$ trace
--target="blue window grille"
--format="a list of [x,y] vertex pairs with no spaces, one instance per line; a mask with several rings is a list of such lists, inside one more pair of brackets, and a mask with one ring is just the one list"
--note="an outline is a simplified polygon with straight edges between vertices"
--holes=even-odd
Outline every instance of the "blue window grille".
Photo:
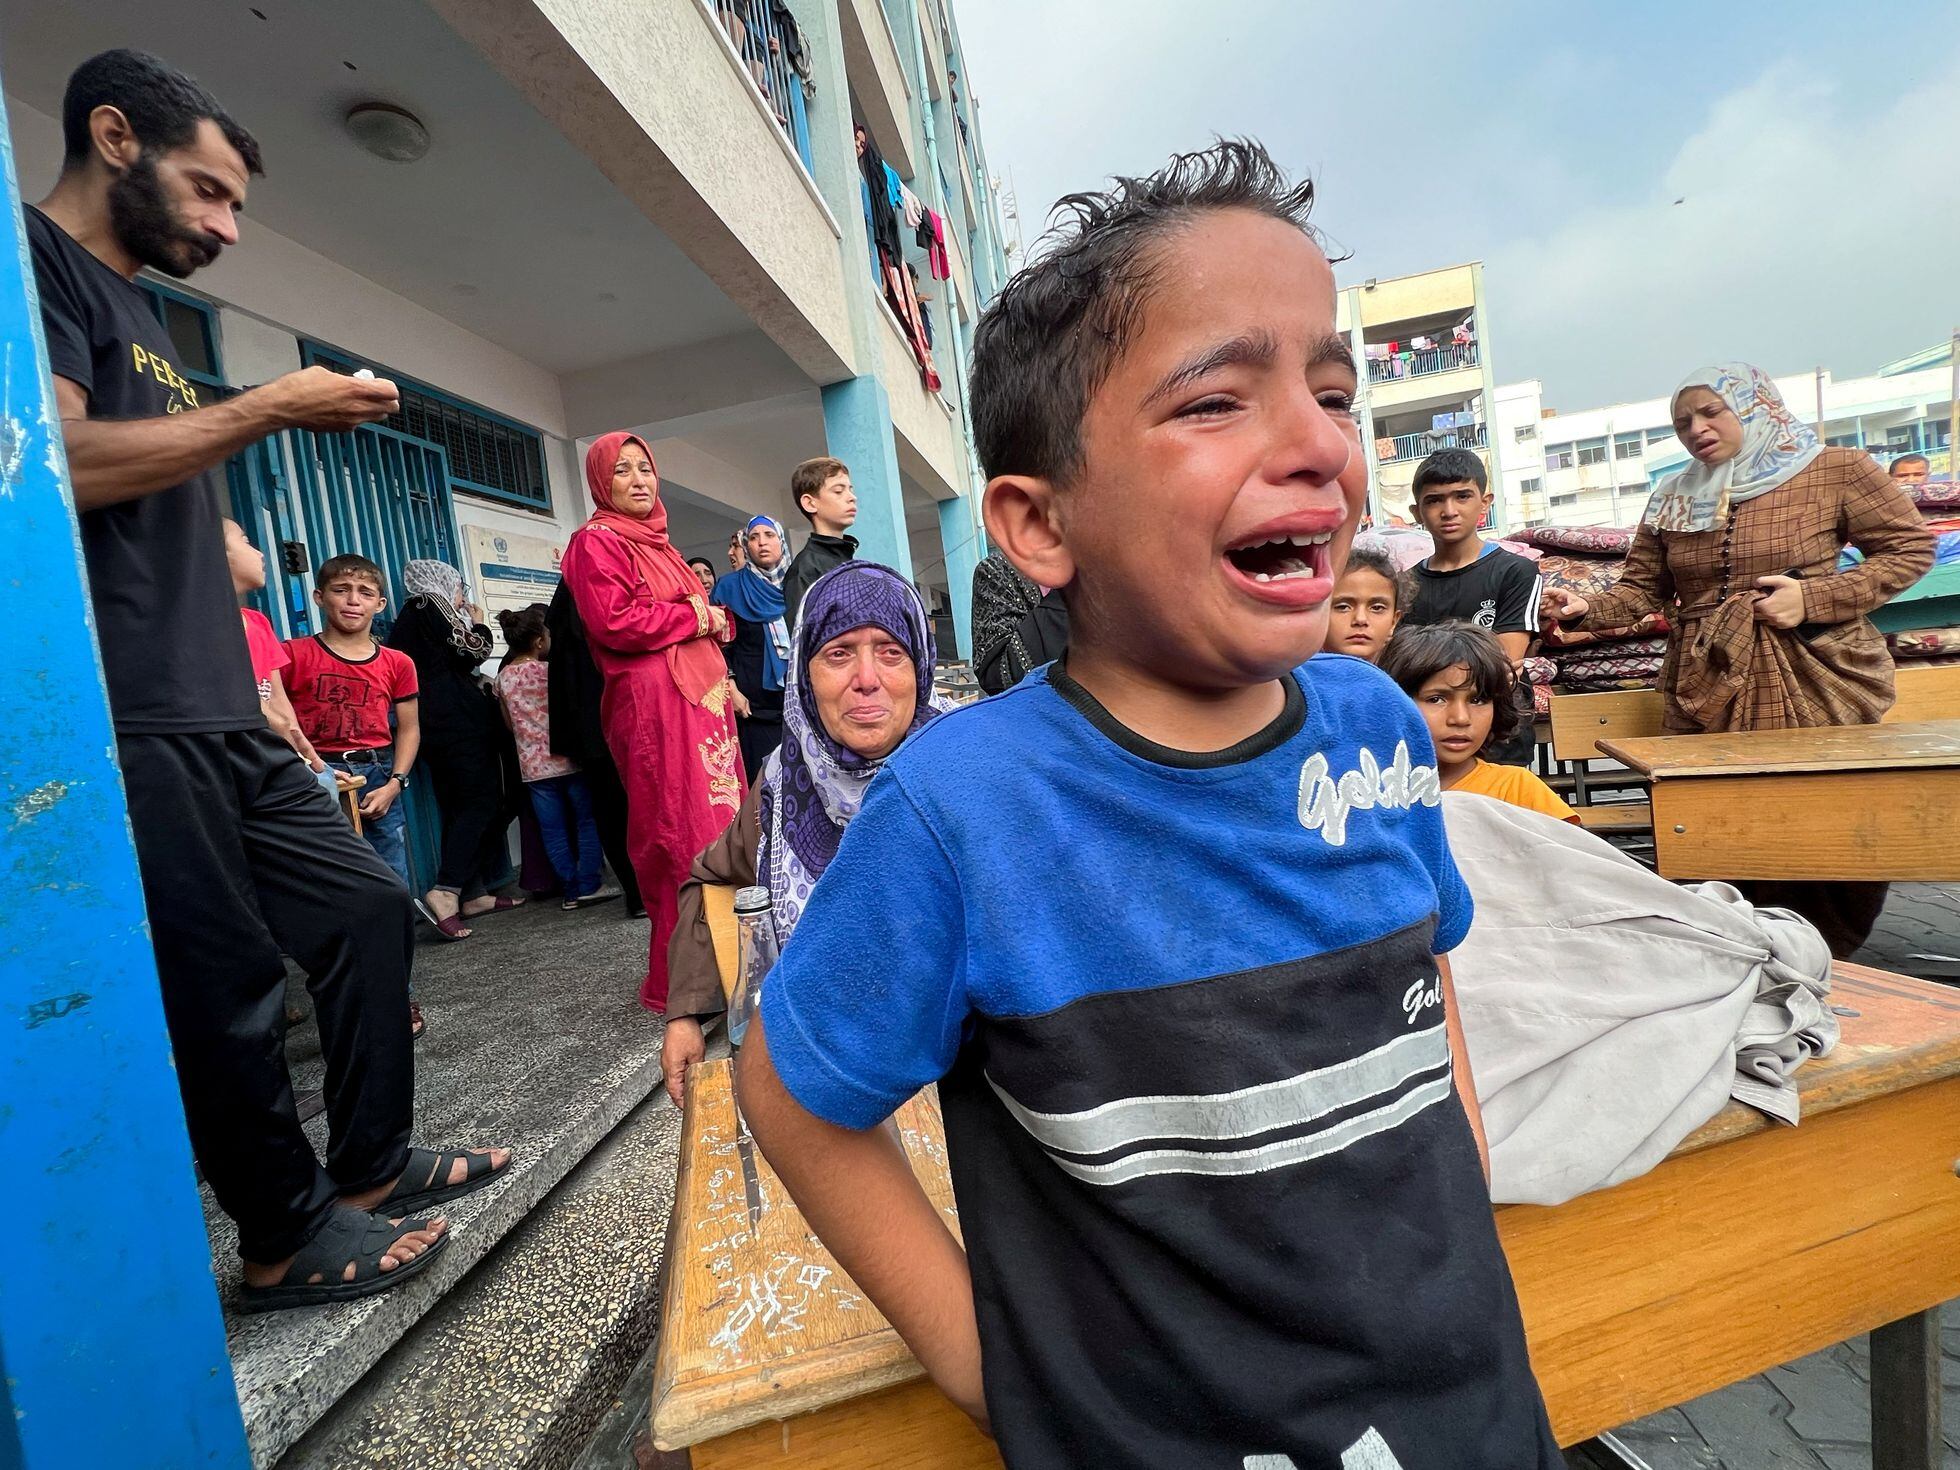
[[520,507],[550,513],[551,499],[541,435],[537,430],[340,350],[309,342],[304,345],[303,360],[347,373],[365,367],[396,382],[401,390],[402,410],[385,422],[387,428],[407,437],[445,449],[453,488]]
[[169,336],[179,358],[174,365],[184,377],[202,386],[217,389],[225,387],[216,326],[216,315],[210,303],[147,278],[139,278],[135,283],[146,295],[151,309]]
[[799,40],[788,6],[780,0],[714,0],[713,9],[744,67],[808,171],[813,168],[802,79],[791,61]]

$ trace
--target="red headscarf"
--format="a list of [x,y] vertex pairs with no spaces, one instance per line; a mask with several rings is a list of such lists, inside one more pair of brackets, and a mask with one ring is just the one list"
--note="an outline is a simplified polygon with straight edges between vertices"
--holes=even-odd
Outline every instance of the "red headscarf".
[[699,706],[727,676],[727,665],[712,636],[711,622],[698,577],[672,545],[667,532],[668,516],[657,492],[650,515],[642,519],[616,508],[612,499],[613,473],[621,448],[628,442],[637,443],[653,463],[651,450],[640,436],[622,431],[603,435],[590,446],[585,462],[589,491],[597,508],[586,528],[603,527],[627,543],[636,569],[654,600],[690,603],[700,620],[700,634],[665,649],[667,662],[679,690],[690,703]]

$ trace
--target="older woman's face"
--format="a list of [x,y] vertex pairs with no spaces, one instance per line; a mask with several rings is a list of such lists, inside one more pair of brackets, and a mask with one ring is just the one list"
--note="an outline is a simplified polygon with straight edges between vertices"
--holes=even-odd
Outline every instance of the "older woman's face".
[[843,634],[821,646],[810,662],[809,681],[819,716],[828,734],[861,758],[880,759],[895,749],[912,723],[917,703],[917,671],[907,649],[882,628],[868,626]]
[[620,449],[612,474],[612,500],[616,509],[635,518],[645,519],[651,515],[656,502],[659,480],[652,461],[642,446],[636,441],[628,440]]
[[1696,459],[1705,464],[1719,465],[1731,459],[1740,451],[1743,441],[1743,428],[1740,420],[1721,397],[1709,388],[1696,386],[1684,390],[1675,398],[1673,426],[1681,442]]
[[762,525],[751,529],[745,538],[749,560],[763,572],[772,569],[781,562],[783,555],[782,538],[772,526]]

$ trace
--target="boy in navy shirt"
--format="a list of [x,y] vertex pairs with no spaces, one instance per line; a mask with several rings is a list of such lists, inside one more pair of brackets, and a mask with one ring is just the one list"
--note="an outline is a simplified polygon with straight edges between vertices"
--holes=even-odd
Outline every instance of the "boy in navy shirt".
[[[1305,222],[1312,188],[1290,188],[1257,145],[1227,141],[1105,195],[1076,195],[1062,240],[1003,290],[976,332],[971,385],[991,539],[1026,577],[1067,591],[1070,652],[1002,695],[935,721],[885,763],[768,982],[739,1063],[739,1095],[756,1137],[816,1231],[951,1398],[994,1432],[1009,1467],[1555,1470],[1560,1464],[1533,1378],[1480,1162],[1475,1105],[1443,955],[1468,929],[1471,899],[1446,850],[1431,740],[1410,703],[1370,664],[1316,653],[1359,510],[1354,362],[1335,326],[1331,267]],[[914,1089],[938,1081],[965,1251],[927,1200],[882,1122]]]

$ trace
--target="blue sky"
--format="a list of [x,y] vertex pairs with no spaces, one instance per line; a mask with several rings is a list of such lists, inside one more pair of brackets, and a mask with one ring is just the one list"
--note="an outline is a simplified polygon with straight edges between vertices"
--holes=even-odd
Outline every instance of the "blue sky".
[[1741,357],[1780,373],[1821,365],[1849,377],[1944,338],[1960,321],[1960,4],[1889,0],[1879,4],[1554,4],[1531,0],[1395,0],[1366,7],[1265,0],[1229,4],[1126,0],[954,0],[992,168],[1012,181],[1030,245],[1053,198],[1118,172],[1141,172],[1219,132],[1250,134],[1319,183],[1318,223],[1353,259],[1336,269],[1343,284],[1477,258],[1486,262],[1487,331],[1500,379],[1543,378],[1547,403],[1568,409],[1666,394],[1684,373],[1709,359]]

